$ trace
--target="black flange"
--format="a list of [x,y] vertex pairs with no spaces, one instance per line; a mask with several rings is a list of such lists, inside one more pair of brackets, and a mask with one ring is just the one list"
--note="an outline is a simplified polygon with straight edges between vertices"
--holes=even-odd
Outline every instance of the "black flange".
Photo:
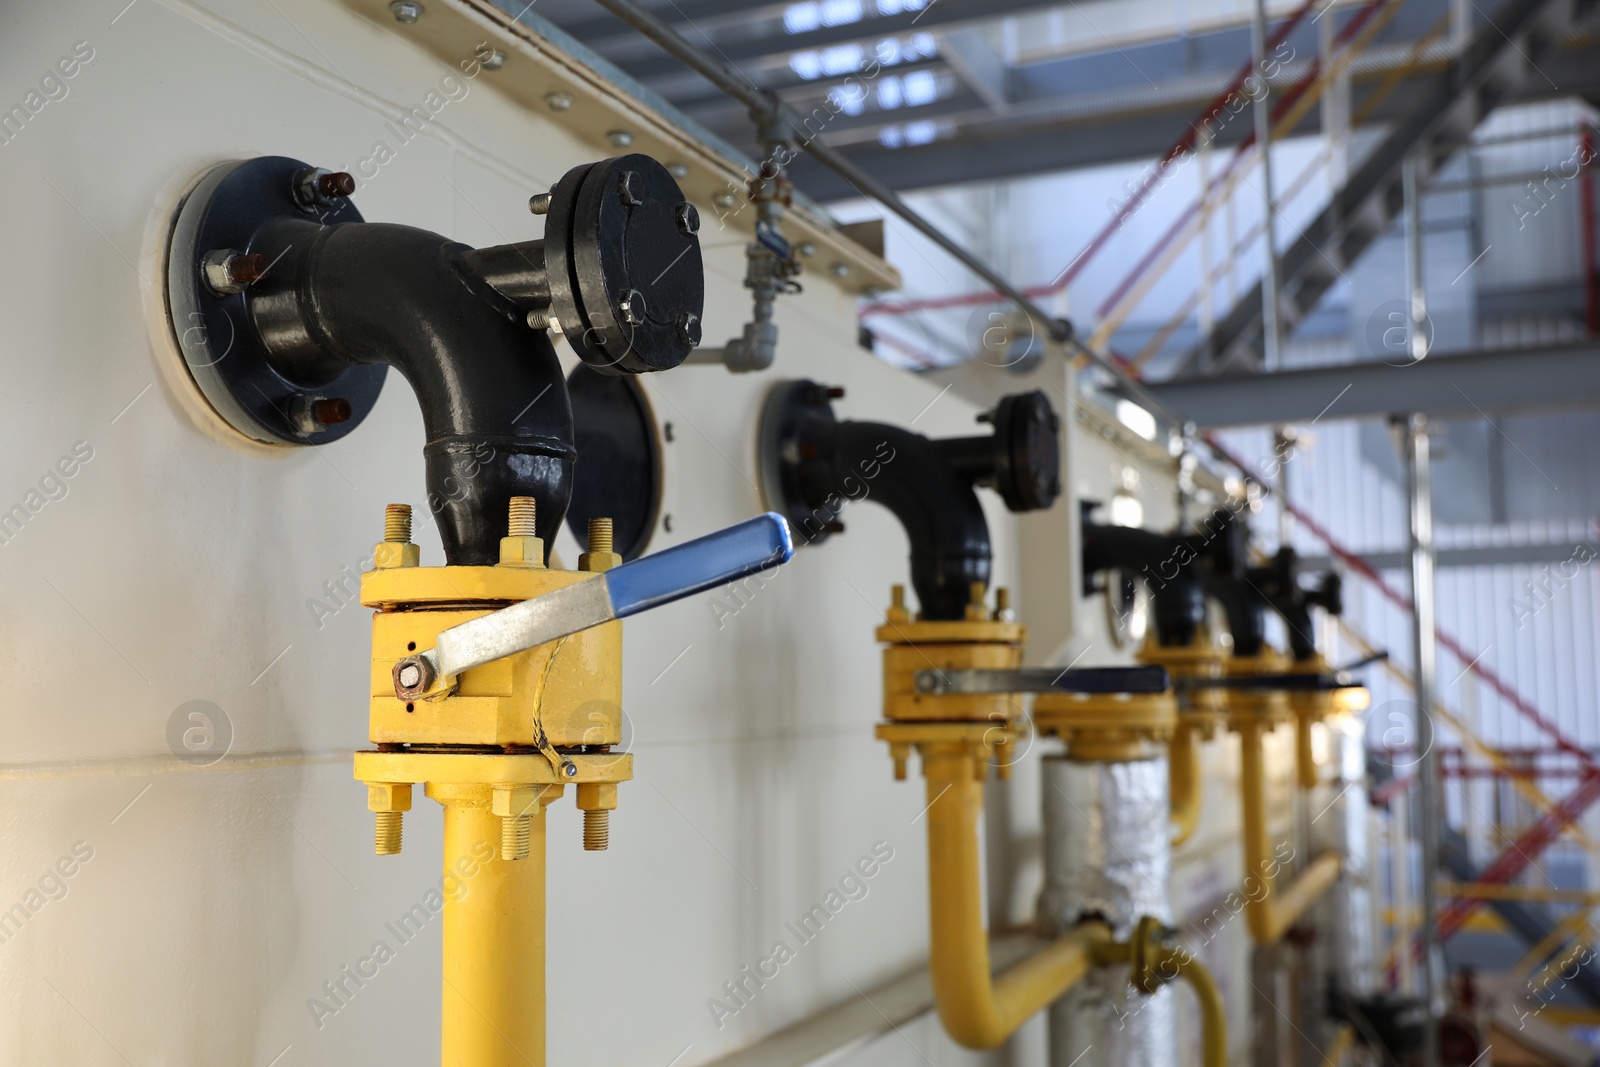
[[603,517],[612,519],[614,550],[630,561],[644,554],[659,516],[662,485],[662,459],[660,439],[654,414],[637,378],[606,376],[581,363],[568,375],[567,384],[572,403],[577,454],[572,497],[565,521],[581,546],[586,541],[589,519]]
[[700,342],[704,297],[703,267],[698,238],[699,215],[665,167],[647,155],[631,154],[572,169],[550,190],[544,253],[551,305],[566,339],[581,360],[603,373],[637,373],[669,369],[681,363]]
[[[257,264],[259,236],[269,224],[287,219],[321,226],[364,221],[341,190],[349,188],[333,175],[287,157],[263,157],[216,166],[204,175],[181,204],[168,244],[167,307],[177,343],[190,375],[211,406],[236,430],[263,443],[315,445],[337,440],[359,425],[375,404],[388,370],[381,364],[338,367],[310,376],[288,372],[270,357],[267,344],[254,327],[247,304],[249,287],[280,265],[263,256]],[[227,278],[229,254],[235,255],[232,282]]]

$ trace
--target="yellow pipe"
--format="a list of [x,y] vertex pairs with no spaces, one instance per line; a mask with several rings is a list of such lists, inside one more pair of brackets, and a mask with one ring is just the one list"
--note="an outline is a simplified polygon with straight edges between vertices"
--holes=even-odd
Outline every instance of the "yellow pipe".
[[922,747],[928,802],[930,917],[930,970],[939,1016],[946,1031],[957,1043],[972,1049],[998,1048],[1025,1020],[1058,998],[1093,967],[1096,948],[1111,941],[1109,929],[1100,923],[1089,923],[1055,939],[1046,947],[998,976],[992,976],[988,942],[983,920],[977,823],[983,807],[979,765],[966,745],[926,744]]
[[1315,758],[1313,742],[1313,726],[1316,719],[1313,715],[1297,709],[1295,716],[1297,782],[1304,791],[1314,789],[1319,783],[1318,769]]
[[492,786],[484,785],[427,785],[427,793],[444,807],[443,987],[441,1064],[445,1067],[545,1067],[546,980],[545,967],[545,811],[541,803],[529,810],[530,850],[525,860],[501,860],[502,819],[491,811]]
[[1200,815],[1202,789],[1200,731],[1194,726],[1185,724],[1181,720],[1169,744],[1168,771],[1169,775],[1170,813],[1173,835],[1170,843],[1175,847],[1184,844],[1197,829]]
[[[1263,736],[1267,726],[1261,722],[1245,721],[1236,726],[1241,739],[1241,791],[1246,869],[1246,916],[1252,939],[1258,944],[1275,944],[1310,905],[1318,899],[1338,878],[1342,863],[1337,854],[1328,851],[1320,855],[1285,889],[1279,890],[1272,885],[1272,876],[1284,862],[1272,855],[1266,817],[1266,779],[1263,754]],[[1259,890],[1252,889],[1252,879],[1260,884]]]
[[1227,1067],[1228,1057],[1226,1033],[1226,1014],[1220,991],[1212,975],[1191,953],[1169,950],[1177,962],[1178,976],[1187,982],[1195,994],[1200,1011],[1202,1024],[1202,1067]]
[[1354,1042],[1355,1034],[1353,1028],[1348,1025],[1341,1025],[1338,1029],[1333,1040],[1326,1053],[1323,1063],[1323,1067],[1341,1067],[1345,1057]]

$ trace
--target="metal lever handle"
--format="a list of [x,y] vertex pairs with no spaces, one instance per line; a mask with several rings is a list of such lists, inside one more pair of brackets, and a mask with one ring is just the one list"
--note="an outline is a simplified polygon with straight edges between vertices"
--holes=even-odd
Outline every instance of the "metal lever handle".
[[394,691],[401,701],[440,696],[452,690],[459,673],[595,626],[641,612],[783,564],[794,555],[789,526],[781,516],[770,512],[703,537],[614,568],[574,584],[444,630],[438,636],[434,648],[398,661],[393,670]]
[[1057,669],[1059,668],[932,670],[919,671],[914,679],[917,692],[934,695],[991,693],[1056,692],[1096,694],[1113,693],[1162,693],[1169,687],[1169,676],[1164,668],[1157,666]]

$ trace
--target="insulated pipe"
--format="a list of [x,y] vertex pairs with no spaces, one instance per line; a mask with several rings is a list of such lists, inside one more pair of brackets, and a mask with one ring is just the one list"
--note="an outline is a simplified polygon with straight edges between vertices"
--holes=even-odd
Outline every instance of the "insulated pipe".
[[[1069,930],[1092,917],[1106,922],[1119,942],[1136,939],[1140,922],[1148,917],[1163,927],[1172,922],[1169,894],[1171,848],[1164,830],[1169,820],[1165,760],[1161,754],[1150,758],[1099,760],[1078,757],[1085,734],[1077,733],[1068,744],[1068,756],[1047,755],[1042,762],[1044,885],[1037,904],[1040,923],[1053,930]],[[1121,967],[1097,971],[1048,1006],[1048,1062],[1055,1067],[1176,1067],[1178,1060],[1174,993],[1165,989],[1138,990]],[[1132,962],[1132,954],[1124,951],[1118,962]]]
[[[1252,939],[1259,945],[1275,944],[1314,902],[1326,892],[1339,876],[1342,864],[1338,855],[1332,852],[1322,852],[1284,889],[1277,888],[1269,871],[1275,873],[1284,861],[1273,856],[1267,827],[1265,762],[1263,756],[1264,724],[1246,720],[1235,727],[1241,739],[1240,789],[1243,813],[1243,828],[1246,870],[1246,916]],[[1248,891],[1251,877],[1260,880],[1265,891],[1258,896]]]
[[529,811],[530,843],[527,858],[507,861],[500,856],[503,819],[491,811],[492,785],[445,785],[429,783],[426,793],[444,808],[444,885],[461,887],[455,894],[447,892],[443,912],[443,957],[441,1063],[447,1067],[541,1067],[545,1065],[546,998],[546,818],[542,801]]
[[1049,946],[996,977],[991,974],[988,940],[983,919],[978,822],[982,809],[982,784],[970,749],[962,744],[926,744],[921,746],[926,780],[929,856],[930,930],[930,972],[939,1015],[946,1032],[964,1048],[987,1049],[1000,1047],[1020,1025],[1082,979],[1095,963],[1095,951],[1111,941],[1111,930],[1101,922],[1088,922],[1056,938]]

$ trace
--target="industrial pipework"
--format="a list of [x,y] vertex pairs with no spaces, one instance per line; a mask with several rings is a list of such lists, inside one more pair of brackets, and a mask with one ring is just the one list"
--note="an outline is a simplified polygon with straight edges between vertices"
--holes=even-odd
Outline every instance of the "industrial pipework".
[[450,892],[443,909],[442,1061],[460,1067],[545,1063],[545,808],[574,784],[588,851],[607,848],[618,783],[632,777],[632,755],[621,751],[621,618],[780,564],[793,553],[785,520],[770,514],[627,564],[614,549],[611,519],[594,516],[576,572],[550,569],[548,545],[568,508],[576,457],[570,399],[546,330],[558,327],[585,364],[610,375],[672,368],[698,343],[703,287],[696,214],[664,167],[635,154],[575,168],[529,206],[547,217],[545,239],[475,250],[413,227],[363,223],[350,202],[351,178],[275,157],[222,165],[205,174],[179,210],[169,246],[168,307],[191,377],[214,411],[239,433],[267,445],[321,444],[347,434],[371,409],[390,365],[410,381],[424,416],[427,485],[448,565],[422,567],[408,505],[391,505],[360,594],[373,617],[368,750],[356,753],[354,773],[367,787],[378,855],[397,854],[416,782],[444,808],[443,869]]
[[390,365],[410,382],[424,417],[427,495],[451,565],[493,565],[510,498],[527,495],[540,501],[537,535],[551,543],[570,499],[575,450],[571,408],[548,330],[557,328],[583,361],[605,373],[636,373],[677,367],[699,341],[704,288],[697,213],[663,166],[644,155],[627,155],[573,168],[548,192],[533,196],[529,207],[546,217],[545,238],[477,250],[415,227],[363,221],[351,201],[353,179],[280,156],[221,164],[203,175],[179,209],[168,248],[168,310],[187,371],[207,402],[236,432],[258,443],[317,446],[354,430],[374,405]]
[[960,620],[969,616],[971,588],[986,589],[990,578],[991,546],[987,524],[974,486],[995,489],[1014,513],[1050,507],[1060,492],[1058,418],[1041,391],[1003,397],[994,411],[978,417],[994,426],[993,434],[935,441],[905,428],[882,423],[836,420],[831,404],[844,390],[798,379],[773,385],[764,405],[759,438],[762,493],[768,507],[786,516],[801,543],[819,544],[844,530],[839,518],[847,501],[872,499],[893,511],[910,540],[911,576],[923,620]]

